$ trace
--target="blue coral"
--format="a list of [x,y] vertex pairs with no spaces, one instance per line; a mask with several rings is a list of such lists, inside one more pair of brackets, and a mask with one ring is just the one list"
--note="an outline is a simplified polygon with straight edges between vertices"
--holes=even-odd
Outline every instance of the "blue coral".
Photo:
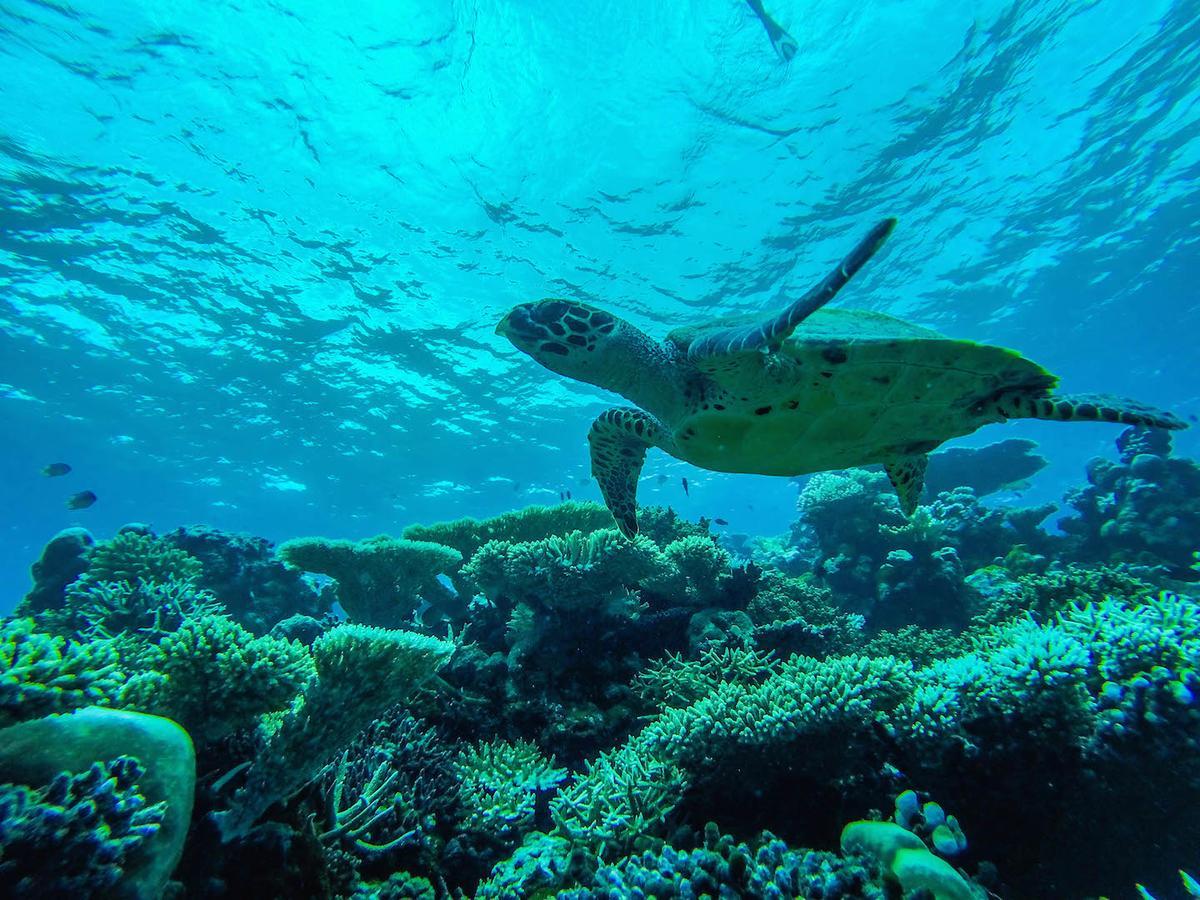
[[123,757],[94,765],[82,774],[62,773],[41,790],[13,784],[0,785],[0,882],[5,896],[16,898],[87,897],[106,894],[123,878],[125,860],[160,829],[166,803],[148,805],[137,784],[145,771],[136,759]]

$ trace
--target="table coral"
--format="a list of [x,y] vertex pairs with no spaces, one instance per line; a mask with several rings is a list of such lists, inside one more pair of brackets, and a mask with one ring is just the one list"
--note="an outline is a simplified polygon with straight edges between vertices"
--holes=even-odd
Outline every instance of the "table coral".
[[327,575],[337,581],[337,599],[353,622],[390,628],[411,623],[422,601],[422,592],[428,592],[438,575],[455,571],[463,560],[458,551],[436,543],[380,536],[356,542],[316,537],[298,538],[284,543],[277,549],[281,559],[300,570]]

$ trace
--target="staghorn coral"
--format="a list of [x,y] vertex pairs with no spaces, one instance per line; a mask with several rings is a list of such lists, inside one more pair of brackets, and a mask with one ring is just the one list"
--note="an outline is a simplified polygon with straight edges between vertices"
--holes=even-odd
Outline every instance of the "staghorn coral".
[[289,798],[347,747],[369,723],[425,682],[453,654],[456,645],[421,634],[357,625],[344,625],[323,634],[311,647],[316,673],[288,711],[264,729],[263,741],[229,810],[218,816],[218,824],[226,841],[244,835],[272,803]]
[[649,743],[635,740],[591,760],[577,779],[562,789],[551,802],[550,810],[555,826],[554,833],[599,851],[613,849],[620,853],[629,852],[643,837],[663,835],[669,819],[688,783],[688,776],[684,769],[651,753]]
[[116,695],[123,681],[117,654],[110,642],[98,641],[83,644],[36,631],[33,619],[14,619],[0,625],[0,727],[16,722],[105,702]]
[[778,664],[770,652],[761,652],[739,647],[728,647],[721,649],[711,648],[702,653],[698,659],[688,660],[674,653],[653,661],[636,677],[633,687],[644,702],[651,706],[676,707],[687,706],[702,698],[723,682],[735,681],[741,684],[751,684],[762,680],[779,669]]
[[207,614],[185,620],[177,630],[164,636],[157,644],[143,648],[138,660],[141,671],[130,678],[120,693],[120,705],[172,718],[185,727],[198,744],[209,744],[237,731],[254,727],[260,715],[285,708],[315,674],[314,662],[302,644],[268,636],[256,637],[225,615]]
[[299,538],[285,542],[278,549],[279,557],[296,568],[329,576],[337,582],[337,598],[351,620],[361,624],[388,627],[412,624],[424,593],[436,598],[444,595],[435,588],[437,575],[454,571],[462,563],[462,556],[457,551],[435,543],[380,536],[356,542],[315,537]]
[[6,898],[77,897],[111,896],[123,877],[127,864],[160,829],[167,808],[164,802],[149,804],[137,785],[146,770],[134,757],[119,757],[109,761],[93,763],[85,772],[58,774],[47,786],[35,789],[22,785],[0,784],[0,878]]
[[98,543],[90,553],[88,569],[83,577],[94,583],[107,582],[112,583],[123,582],[134,586],[171,580],[194,583],[200,579],[203,570],[199,560],[136,526],[125,526],[112,539]]
[[380,878],[399,865],[420,864],[422,868],[432,868],[441,853],[444,836],[450,833],[461,806],[461,787],[456,773],[454,749],[440,740],[434,729],[398,705],[381,716],[344,751],[332,773],[327,773],[321,782],[325,801],[325,825],[319,840],[331,846],[339,846],[355,858],[359,868]]
[[470,828],[487,833],[502,843],[513,845],[534,827],[535,803],[539,794],[550,793],[566,778],[566,771],[555,766],[552,758],[544,757],[535,744],[521,740],[514,742],[497,740],[474,745],[459,752],[455,766],[461,780],[463,805],[467,813],[466,822]]
[[122,635],[138,633],[152,640],[173,631],[189,618],[212,613],[221,608],[214,595],[197,587],[194,581],[169,577],[164,581],[95,581],[85,577],[68,587],[64,608],[53,620],[60,629],[65,627],[88,636],[112,638]]

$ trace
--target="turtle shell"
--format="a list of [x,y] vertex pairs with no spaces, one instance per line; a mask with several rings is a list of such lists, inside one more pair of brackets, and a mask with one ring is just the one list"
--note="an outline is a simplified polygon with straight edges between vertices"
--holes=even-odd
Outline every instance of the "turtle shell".
[[[1003,391],[1022,389],[1042,397],[1057,380],[1037,364],[1006,348],[955,339],[883,314],[858,310],[824,309],[807,318],[777,352],[767,354],[756,352],[713,357],[698,364],[707,377],[690,396],[678,421],[671,422],[680,458],[715,471],[792,475],[888,461],[907,455],[929,452],[944,441],[1004,419],[989,401]],[[696,337],[748,321],[725,319],[672,332],[668,339],[683,351]]]

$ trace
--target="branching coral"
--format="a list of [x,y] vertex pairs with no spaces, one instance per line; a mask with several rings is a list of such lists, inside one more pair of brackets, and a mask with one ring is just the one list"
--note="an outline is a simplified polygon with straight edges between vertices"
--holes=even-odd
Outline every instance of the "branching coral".
[[720,834],[712,823],[705,831],[704,846],[685,852],[668,845],[656,850],[647,850],[598,868],[592,887],[560,892],[559,900],[623,900],[628,897],[686,898],[697,897],[778,897],[880,900],[885,896],[876,873],[856,860],[845,860],[832,853],[790,848],[769,832],[764,832],[750,845]]
[[680,799],[688,783],[687,775],[681,767],[656,757],[646,742],[635,741],[601,755],[587,765],[586,770],[572,783],[561,790],[551,803],[550,811],[555,823],[555,833],[594,848],[613,848],[620,852],[629,852],[642,837],[665,834],[668,818]]
[[57,620],[60,627],[68,626],[83,634],[110,638],[125,634],[139,633],[151,639],[174,631],[188,618],[212,613],[221,608],[214,595],[197,587],[193,581],[169,577],[164,581],[95,581],[84,577],[68,588],[64,610]]
[[[342,847],[373,872],[390,872],[402,858],[430,861],[437,855],[441,839],[460,809],[460,786],[455,767],[453,750],[427,725],[397,706],[380,717],[343,753],[332,773],[322,779],[326,803],[326,825],[319,838],[329,845]],[[405,858],[397,851],[411,851]]]
[[146,532],[128,527],[118,532],[112,539],[97,544],[90,554],[86,577],[93,582],[126,582],[134,585],[151,582],[164,582],[171,579],[188,582],[197,582],[203,571],[200,562],[187,553]]
[[110,643],[101,641],[82,644],[38,632],[31,619],[16,619],[0,625],[0,725],[105,702],[116,694],[124,678],[118,668],[118,656]]
[[235,731],[253,727],[259,715],[285,708],[314,675],[314,664],[307,650],[299,643],[266,636],[256,637],[226,616],[209,614],[189,619],[155,645],[146,647],[138,662],[144,670],[130,679],[120,694],[121,705],[173,718],[186,728],[198,744],[211,743]]
[[470,560],[479,548],[491,540],[516,543],[542,540],[553,535],[561,535],[576,531],[587,533],[611,526],[611,515],[601,503],[569,501],[552,507],[532,506],[483,520],[468,518],[426,526],[414,525],[404,530],[403,538],[416,541],[427,541],[445,545],[459,551],[464,559]]
[[85,773],[61,773],[46,788],[34,789],[22,785],[0,784],[0,878],[5,896],[13,898],[79,897],[108,896],[123,877],[126,860],[158,832],[165,814],[166,803],[148,804],[137,784],[146,771],[135,758],[122,757],[106,762],[95,762]]
[[312,537],[287,541],[278,548],[279,557],[299,569],[328,575],[336,580],[338,601],[352,620],[360,624],[394,627],[411,623],[422,599],[422,592],[428,592],[439,574],[454,572],[462,562],[462,556],[455,550],[435,543],[394,538],[382,535],[358,542]]
[[735,681],[741,684],[751,684],[761,681],[778,670],[778,662],[772,658],[771,653],[736,647],[727,647],[722,649],[713,648],[706,651],[697,660],[688,660],[674,653],[653,661],[638,675],[634,683],[634,689],[647,704],[654,706],[677,707],[686,706],[702,698],[723,682]]
[[533,743],[521,740],[514,742],[498,740],[472,746],[460,752],[455,765],[462,782],[464,808],[467,812],[467,821],[471,828],[488,833],[504,843],[513,843],[533,828],[537,795],[551,792],[566,776],[566,771],[554,766],[553,758],[546,758]]
[[272,803],[289,797],[331,762],[367,725],[429,678],[453,654],[456,645],[417,633],[346,624],[322,635],[311,647],[316,674],[286,714],[274,724],[248,771],[245,784],[238,790],[231,808],[218,821],[227,840],[244,834]]

